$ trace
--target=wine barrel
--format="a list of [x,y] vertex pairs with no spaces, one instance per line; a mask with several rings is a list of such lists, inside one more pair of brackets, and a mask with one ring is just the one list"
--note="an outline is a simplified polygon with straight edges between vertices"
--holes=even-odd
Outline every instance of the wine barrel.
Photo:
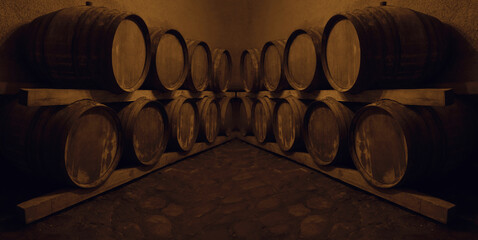
[[167,114],[162,104],[158,102],[142,97],[131,103],[125,107],[118,113],[123,129],[125,144],[125,150],[122,162],[130,162],[139,163],[143,165],[150,166],[155,165],[160,159],[166,148],[169,137],[169,126]]
[[189,57],[187,45],[181,34],[177,30],[171,29],[167,29],[151,28],[152,56],[152,60],[151,69],[145,83],[145,88],[149,89],[164,90],[176,90],[180,88],[186,80],[189,70],[189,66],[188,61]]
[[216,92],[226,92],[228,89],[230,80],[232,77],[232,59],[228,50],[222,49],[215,49],[212,54],[213,58],[213,73],[214,77],[211,85],[211,89]]
[[447,55],[449,41],[448,32],[444,25],[436,18],[406,8],[386,6],[372,7],[333,16],[327,23],[324,32],[322,47],[322,63],[327,79],[334,89],[343,92],[356,92],[372,88],[379,88],[416,87],[434,75],[440,72]]
[[220,108],[219,104],[215,98],[207,96],[198,101],[198,106],[199,116],[200,120],[199,125],[199,133],[198,140],[203,141],[210,143],[214,142],[219,133],[220,122],[221,120]]
[[348,150],[348,135],[349,129],[353,116],[354,116],[353,111],[341,103],[332,98],[328,97],[322,100],[317,101],[308,106],[307,110],[304,117],[304,131],[303,133],[305,145],[309,154],[310,154],[317,165],[327,165],[341,163],[346,163],[347,160],[350,160]]
[[2,130],[0,150],[2,157],[20,167],[24,172],[34,174],[39,177],[59,185],[72,185],[83,188],[91,188],[99,186],[107,180],[116,167],[120,158],[122,147],[122,135],[120,122],[115,112],[105,105],[89,100],[82,100],[65,107],[28,107],[15,103],[10,104],[4,109],[1,128]]
[[262,49],[261,53],[260,62],[260,69],[263,82],[265,89],[269,91],[278,91],[290,88],[284,73],[283,62],[283,56],[286,40],[276,40],[272,41],[266,42]]
[[238,123],[238,129],[242,136],[246,136],[252,134],[252,108],[253,100],[247,97],[239,97],[238,100],[238,108],[239,112]]
[[262,82],[260,76],[259,67],[260,55],[259,50],[255,49],[247,49],[242,52],[241,56],[240,67],[240,75],[244,85],[244,90],[247,92],[255,92],[261,90]]
[[284,51],[284,71],[288,82],[291,87],[297,90],[309,90],[329,88],[329,87],[324,74],[321,63],[321,54],[322,29],[297,29],[288,38]]
[[231,135],[233,131],[236,127],[237,117],[237,112],[235,108],[234,107],[234,99],[229,97],[224,97],[219,101],[220,107],[220,130],[219,134],[227,136],[231,136]]
[[53,87],[82,88],[101,88],[116,92],[131,92],[137,90],[143,83],[148,73],[151,61],[150,36],[146,25],[142,19],[137,15],[101,7],[82,6],[67,8],[37,18],[29,24],[26,43],[27,58],[38,76],[52,83]]
[[190,64],[188,76],[184,84],[184,88],[194,91],[204,91],[208,86],[209,82],[211,82],[213,77],[213,72],[211,52],[209,47],[206,43],[202,41],[192,40],[187,40],[188,53],[189,57],[189,64]]
[[357,112],[350,127],[350,151],[355,165],[366,180],[374,186],[382,188],[389,188],[400,185],[416,185],[445,178],[464,161],[472,159],[477,141],[476,116],[473,109],[459,102],[447,107],[408,107],[390,100],[383,100],[368,105]]
[[302,137],[302,126],[305,112],[307,107],[302,101],[290,96],[283,99],[278,99],[274,108],[273,121],[273,127],[275,139],[277,143],[282,150],[286,152],[295,151],[301,151],[305,150],[305,148]]
[[168,145],[167,149],[171,151],[178,151],[187,152],[191,150],[195,143],[197,139],[199,131],[199,116],[197,106],[193,100],[181,96],[169,102],[166,106],[166,112],[167,110],[170,126],[171,136]]
[[266,96],[261,97],[257,97],[257,101],[255,101],[252,106],[252,122],[253,132],[258,142],[261,143],[272,141],[274,140],[274,135],[272,127],[272,122],[275,102]]

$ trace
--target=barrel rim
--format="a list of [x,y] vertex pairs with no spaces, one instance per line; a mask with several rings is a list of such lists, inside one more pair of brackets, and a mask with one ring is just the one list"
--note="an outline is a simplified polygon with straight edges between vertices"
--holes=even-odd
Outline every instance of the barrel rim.
[[247,124],[245,129],[241,129],[242,125],[239,125],[239,130],[242,136],[248,136],[246,135],[252,132],[252,106],[254,99],[247,97],[240,97],[238,98],[240,103],[238,111],[240,112],[240,108],[244,105],[246,113]]
[[[273,101],[273,100],[266,96],[261,96],[263,97],[258,97],[253,103],[251,109],[252,116],[251,117],[252,126],[252,130],[258,142],[262,144],[266,142],[267,140],[268,139],[273,138],[273,128],[272,124],[273,118],[273,108],[271,112],[269,105],[266,101]],[[267,110],[267,115],[269,115],[269,124],[267,124],[267,128],[265,132],[264,138],[259,138],[258,133],[257,135],[257,130],[255,122],[256,122],[256,118],[255,109],[258,102],[260,102]]]
[[[207,43],[201,40],[186,40],[187,43],[188,53],[189,58],[187,62],[188,62],[188,74],[186,80],[187,81],[183,84],[188,88],[193,91],[204,91],[208,87],[210,82],[212,81],[213,75],[212,56],[211,51]],[[195,50],[198,46],[200,46],[204,48],[206,52],[207,60],[207,79],[199,87],[195,85],[195,83],[192,78],[192,68],[191,64],[193,56],[193,54]]]
[[[218,101],[213,97],[206,96],[200,100],[199,101],[198,109],[200,117],[199,127],[199,129],[200,127],[198,139],[199,138],[205,139],[207,144],[210,144],[214,142],[218,135],[220,130],[220,120],[221,116],[220,111],[220,107]],[[206,127],[205,126],[205,120],[204,116],[207,116],[207,111],[211,105],[212,104],[216,107],[217,111],[216,120],[217,123],[216,128],[214,131],[214,136],[213,134],[212,139],[208,138],[208,134],[205,131]]]
[[[263,78],[263,83],[265,88],[269,91],[277,91],[281,90],[281,82],[283,85],[283,82],[287,80],[286,79],[284,71],[284,52],[281,52],[277,46],[277,42],[281,40],[276,40],[272,41],[269,41],[265,43],[261,51],[260,60],[260,69],[261,75]],[[269,47],[271,47],[274,46],[277,50],[279,54],[280,58],[281,66],[280,73],[280,77],[279,77],[277,86],[274,88],[268,83],[270,82],[266,80],[267,78],[266,76],[264,67],[265,55]]]
[[[259,60],[254,52],[256,49],[249,48],[244,50],[241,55],[240,62],[240,76],[242,80],[245,92],[252,92],[259,89],[260,84],[261,80],[260,82],[259,64]],[[245,76],[246,74],[244,69],[245,65],[244,64],[245,58],[247,54],[252,55],[251,59],[253,62],[253,67],[255,71],[255,80],[257,80],[252,82],[253,86],[247,86],[247,82]]]
[[229,105],[232,105],[232,100],[235,98],[229,97],[224,97],[219,101],[220,109],[220,133],[222,133],[227,136],[230,136],[233,130],[234,130],[234,126],[230,127],[230,130],[226,125],[226,115]]
[[[292,122],[294,137],[293,142],[289,148],[285,147],[282,143],[278,138],[279,135],[277,117],[277,113],[280,105],[285,103],[289,104],[294,113],[294,107],[292,106],[296,104],[295,100],[300,101],[300,100],[295,98],[291,96],[285,97],[287,98],[276,99],[276,103],[274,107],[273,116],[273,128],[275,140],[276,142],[284,153],[292,153],[293,150],[299,146],[302,132],[302,125],[301,116],[296,116],[302,114],[300,111],[302,109],[296,109],[297,114],[293,114],[292,119],[293,123]],[[293,124],[298,122],[300,124]]]
[[[123,145],[123,134],[120,120],[117,115],[115,111],[109,107],[103,104],[87,99],[82,99],[84,100],[79,100],[69,105],[58,112],[55,115],[69,108],[73,108],[74,105],[79,104],[83,102],[93,104],[93,105],[86,107],[80,111],[76,112],[66,121],[64,123],[59,130],[60,138],[58,139],[60,142],[60,147],[63,158],[61,162],[62,169],[64,169],[64,173],[67,177],[66,179],[69,183],[82,188],[91,188],[99,186],[105,182],[110,176],[116,168],[122,155]],[[108,113],[114,123],[116,130],[118,142],[116,153],[110,168],[98,179],[90,183],[80,183],[71,177],[66,167],[66,160],[65,156],[66,152],[67,139],[69,138],[71,130],[74,128],[77,123],[76,119],[77,120],[87,113],[92,111],[96,111],[97,109],[101,109]]]
[[[213,67],[214,68],[213,75],[214,73],[213,81],[211,85],[213,86],[214,90],[218,90],[221,92],[227,92],[227,91],[229,87],[230,80],[232,77],[232,59],[230,53],[227,49],[217,48],[213,51],[215,55]],[[227,61],[226,68],[227,76],[225,80],[224,86],[221,90],[220,85],[218,79],[217,81],[217,76],[216,69],[218,69],[220,64],[220,60],[221,60],[223,53],[226,57]],[[217,54],[216,51],[220,51]]]
[[[158,34],[153,34],[153,39],[152,40],[154,43],[152,55],[152,61],[154,69],[154,73],[152,75],[159,80],[160,86],[155,85],[155,88],[159,89],[162,88],[171,91],[179,89],[185,82],[189,72],[189,54],[186,42],[184,38],[178,30],[171,28],[166,29],[152,28],[152,32]],[[170,86],[166,86],[163,80],[159,76],[157,72],[156,63],[156,59],[157,49],[159,45],[160,41],[166,34],[174,35],[179,42],[182,48],[183,56],[183,69],[180,75],[174,85]]]
[[[123,13],[114,21],[110,27],[111,31],[115,30],[113,34],[108,34],[105,40],[106,45],[105,48],[107,58],[106,59],[106,64],[108,71],[105,73],[110,85],[112,85],[111,90],[119,92],[132,92],[140,88],[144,82],[149,72],[151,61],[151,43],[149,31],[147,26],[143,19],[139,16],[135,14],[131,13]],[[112,64],[112,46],[116,31],[119,25],[123,20],[129,20],[137,24],[139,28],[143,35],[145,46],[146,55],[145,64],[143,68],[143,71],[139,79],[133,87],[127,88],[120,87],[116,81],[112,81],[112,79],[116,79],[113,69]]]
[[[403,105],[397,102],[392,100],[385,99],[374,103],[372,103],[363,107],[358,111],[356,112],[351,124],[349,134],[349,151],[355,166],[362,176],[368,182],[373,186],[381,188],[390,188],[401,185],[406,179],[407,175],[406,173],[410,166],[409,161],[410,161],[409,157],[409,150],[414,148],[410,147],[411,142],[407,140],[410,139],[402,124],[397,120],[398,114],[377,104],[384,102],[394,104]],[[397,123],[400,127],[402,135],[405,139],[406,155],[406,159],[407,165],[405,169],[404,174],[393,183],[383,183],[375,179],[371,176],[364,170],[355,150],[355,137],[357,124],[360,122],[360,118],[368,111],[373,111],[373,110],[385,113],[393,118]]]
[[171,109],[171,119],[170,121],[171,125],[170,127],[174,142],[173,145],[178,147],[180,151],[185,153],[190,151],[194,146],[198,136],[199,132],[199,127],[194,125],[194,130],[192,139],[192,143],[189,146],[185,147],[178,141],[178,133],[179,129],[177,126],[178,121],[179,113],[183,105],[187,103],[191,104],[195,113],[195,123],[199,124],[199,114],[197,106],[193,98],[187,98],[183,96],[179,96],[181,97],[174,99],[174,109]]

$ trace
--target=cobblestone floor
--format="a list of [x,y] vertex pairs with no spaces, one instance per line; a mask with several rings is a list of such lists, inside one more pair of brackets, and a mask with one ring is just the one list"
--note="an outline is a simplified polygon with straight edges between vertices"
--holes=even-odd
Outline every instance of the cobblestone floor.
[[0,239],[206,239],[210,240],[235,239],[418,239],[478,239],[477,230],[457,228],[440,224],[415,214],[354,188],[338,182],[312,170],[242,142],[235,140],[223,145],[153,173],[134,182],[106,193],[41,221],[25,226],[11,227],[0,233]]

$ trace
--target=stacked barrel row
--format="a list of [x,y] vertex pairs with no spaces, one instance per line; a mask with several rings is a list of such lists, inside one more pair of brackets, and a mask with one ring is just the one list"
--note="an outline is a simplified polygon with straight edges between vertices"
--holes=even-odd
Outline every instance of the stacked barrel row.
[[354,93],[369,89],[386,88],[418,88],[438,76],[445,65],[450,51],[449,31],[446,25],[442,24],[438,19],[410,9],[390,6],[380,6],[334,15],[324,27],[297,29],[291,34],[287,40],[278,40],[265,43],[261,51],[256,49],[246,49],[241,56],[241,75],[246,93],[263,90],[276,91],[291,89],[306,91],[333,88],[338,91]]
[[[18,99],[5,100],[1,105],[0,158],[11,163],[24,173],[35,176],[53,184],[72,185],[84,188],[91,188],[103,184],[117,166],[155,166],[165,151],[189,152],[197,141],[210,144],[214,142],[220,131],[229,136],[233,128],[231,104],[231,98],[216,99],[215,94],[197,94],[205,97],[198,99],[192,99],[181,96],[159,101],[141,98],[131,103],[118,102],[106,105],[90,100],[81,100],[67,106],[29,107],[19,104]],[[56,88],[102,89],[117,93],[133,92],[141,88],[169,92],[182,88],[195,92],[210,90],[217,92],[227,92],[231,71],[231,59],[228,51],[224,49],[211,50],[204,41],[185,40],[179,32],[173,29],[148,28],[142,19],[137,15],[101,7],[82,6],[63,9],[37,18],[25,27],[25,55],[36,77]]]
[[[474,146],[478,141],[475,110],[469,102],[459,99],[452,105],[444,107],[407,106],[391,100],[382,100],[367,105],[360,103],[341,103],[332,98],[321,99],[317,101],[296,98],[292,96],[274,99],[267,97],[279,94],[258,94],[256,99],[241,97],[241,128],[244,135],[253,134],[259,143],[275,142],[286,155],[295,152],[308,152],[316,164],[322,168],[326,166],[355,167],[370,184],[376,187],[385,188],[443,181],[461,169],[466,168],[475,154]],[[437,19],[405,8],[381,6],[335,15],[329,20],[324,29],[300,29],[293,32],[287,41],[282,40],[266,42],[261,51],[254,49],[245,50],[241,58],[241,71],[245,91],[252,92],[261,90],[278,91],[291,88],[303,91],[325,89],[330,85],[339,92],[357,92],[368,89],[380,88],[417,87],[439,73],[445,61],[448,49],[448,39],[446,27]]]

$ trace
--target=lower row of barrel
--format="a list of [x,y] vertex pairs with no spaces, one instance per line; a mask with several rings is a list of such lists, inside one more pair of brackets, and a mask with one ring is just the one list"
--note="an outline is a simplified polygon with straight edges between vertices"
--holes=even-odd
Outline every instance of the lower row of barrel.
[[271,99],[267,97],[260,97],[254,100],[241,98],[244,111],[250,109],[250,113],[241,117],[244,127],[243,135],[253,133],[259,143],[275,141],[284,153],[307,151],[318,166],[334,165],[347,167],[354,166],[372,186],[383,188],[389,188],[401,185],[416,185],[440,182],[469,164],[475,154],[475,145],[478,141],[477,114],[468,102],[457,100],[454,104],[444,107],[406,106],[391,100],[382,100],[368,105],[341,103],[331,98],[313,102],[300,100],[293,97],[282,99]]
[[175,90],[181,87],[193,91],[202,91],[208,89],[216,91],[227,91],[231,74],[231,58],[229,52],[224,49],[216,49],[212,52],[204,41],[185,40],[179,32],[173,29],[149,28],[140,16],[133,14],[103,7],[81,6],[62,9],[37,18],[23,28],[25,57],[35,74],[46,83],[50,83],[52,87],[67,88],[80,88],[105,89],[114,92],[131,92],[140,88],[144,84],[144,88],[159,90]]
[[23,173],[56,185],[71,185],[83,188],[97,187],[106,181],[119,164],[123,166],[141,165],[146,167],[156,165],[165,151],[187,152],[192,149],[196,141],[213,143],[220,132],[225,135],[230,135],[233,127],[231,123],[232,115],[231,98],[226,97],[220,100],[212,97],[205,97],[198,100],[181,97],[176,99],[160,102],[142,98],[130,103],[115,103],[108,106],[89,100],[81,100],[67,106],[29,107],[19,104],[17,100],[10,100],[1,107],[0,148],[1,157]]
[[416,88],[424,85],[427,81],[432,80],[442,72],[451,51],[450,31],[449,27],[433,17],[407,8],[388,6],[367,8],[334,15],[328,21],[325,27],[318,27],[298,29],[290,34],[287,40],[278,40],[266,42],[263,46],[262,50],[253,48],[244,50],[241,59],[241,75],[246,93],[263,90],[272,91],[278,91],[286,89],[305,90],[313,90],[333,88],[341,92],[358,92],[369,89],[386,88]]

